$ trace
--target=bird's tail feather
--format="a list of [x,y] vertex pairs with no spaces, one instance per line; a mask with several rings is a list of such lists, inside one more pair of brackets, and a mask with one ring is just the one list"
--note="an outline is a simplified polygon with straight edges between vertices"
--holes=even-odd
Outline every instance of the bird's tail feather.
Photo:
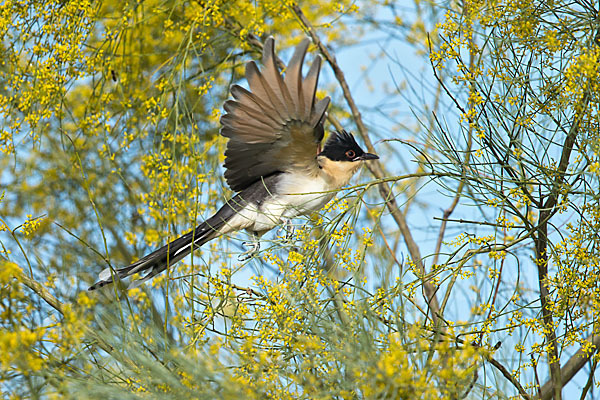
[[233,211],[232,207],[223,207],[218,213],[199,225],[193,230],[172,241],[128,266],[116,269],[108,268],[105,269],[99,274],[98,281],[87,290],[94,290],[110,284],[117,280],[123,279],[138,273],[149,271],[142,278],[132,281],[128,288],[136,287],[160,273],[186,256],[194,249],[199,247],[214,238],[220,235],[219,230],[223,227]]

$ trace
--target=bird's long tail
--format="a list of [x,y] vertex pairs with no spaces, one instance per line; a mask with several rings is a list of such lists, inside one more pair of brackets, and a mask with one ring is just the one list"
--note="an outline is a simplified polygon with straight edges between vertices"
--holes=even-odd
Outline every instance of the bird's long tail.
[[130,283],[129,288],[136,287],[160,273],[186,256],[193,250],[201,246],[212,239],[222,234],[222,228],[235,212],[234,207],[226,203],[214,216],[199,225],[193,230],[172,241],[128,266],[116,269],[106,268],[99,274],[98,281],[87,290],[94,290],[110,284],[117,280],[123,279],[138,273],[142,273],[149,271],[142,277]]

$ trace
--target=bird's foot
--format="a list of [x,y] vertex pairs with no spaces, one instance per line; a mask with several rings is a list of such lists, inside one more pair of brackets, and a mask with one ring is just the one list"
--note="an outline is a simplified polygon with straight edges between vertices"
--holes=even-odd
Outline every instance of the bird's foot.
[[292,239],[295,229],[291,221],[291,219],[285,219],[280,227],[277,232],[278,235],[283,233],[285,230],[285,235],[284,237],[286,241],[290,241]]
[[257,254],[260,248],[260,243],[257,239],[256,241],[248,242],[244,242],[241,244],[249,250],[243,253],[238,256],[238,261],[242,262],[247,260],[251,258]]

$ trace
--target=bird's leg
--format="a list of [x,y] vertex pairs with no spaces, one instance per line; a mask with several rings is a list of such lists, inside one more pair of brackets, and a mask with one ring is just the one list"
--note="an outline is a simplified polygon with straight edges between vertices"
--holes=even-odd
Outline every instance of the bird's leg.
[[287,241],[291,240],[295,231],[295,229],[292,223],[291,219],[286,219],[285,224],[286,233],[285,237]]
[[291,220],[287,218],[283,220],[283,223],[276,233],[281,234],[285,229],[285,237],[286,241],[290,241],[292,238],[295,230]]
[[260,242],[259,238],[257,234],[253,232],[252,235],[252,240],[248,242],[244,242],[241,244],[249,250],[243,253],[238,256],[238,261],[245,261],[251,258],[258,253],[258,252],[260,248]]

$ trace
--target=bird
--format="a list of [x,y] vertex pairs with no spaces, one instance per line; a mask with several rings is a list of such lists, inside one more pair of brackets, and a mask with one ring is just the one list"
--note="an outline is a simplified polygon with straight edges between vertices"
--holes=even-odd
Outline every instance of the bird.
[[325,119],[330,100],[328,96],[318,100],[316,95],[322,59],[318,54],[304,77],[302,69],[310,41],[307,37],[297,46],[283,75],[277,64],[274,39],[271,35],[263,42],[262,71],[254,60],[246,63],[245,74],[249,89],[236,84],[230,88],[231,98],[224,103],[220,134],[228,139],[225,152],[224,177],[228,185],[236,194],[212,216],[189,232],[127,266],[118,269],[106,268],[99,274],[98,281],[88,288],[94,290],[139,273],[144,276],[129,283],[129,288],[136,287],[167,269],[210,240],[229,233],[242,230],[250,231],[253,241],[243,243],[251,249],[238,258],[244,260],[259,252],[261,235],[278,226],[285,227],[290,234],[291,219],[301,215],[309,215],[319,210],[334,197],[337,191],[346,185],[364,162],[379,159],[377,155],[363,151],[352,134],[344,130],[333,131],[323,145]]

